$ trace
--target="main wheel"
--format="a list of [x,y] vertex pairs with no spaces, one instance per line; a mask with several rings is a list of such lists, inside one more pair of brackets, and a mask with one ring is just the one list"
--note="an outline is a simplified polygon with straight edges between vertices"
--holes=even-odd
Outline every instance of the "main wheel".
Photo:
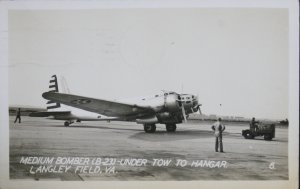
[[154,124],[144,124],[144,131],[147,133],[154,133],[156,130],[156,125]]
[[251,132],[250,130],[246,130],[244,133],[244,135],[243,135],[245,139],[253,139],[254,137]]
[[70,125],[71,124],[67,121],[65,121],[64,123],[64,127],[65,125],[66,127]]
[[176,124],[166,124],[166,128],[167,132],[175,132],[177,127],[176,128]]

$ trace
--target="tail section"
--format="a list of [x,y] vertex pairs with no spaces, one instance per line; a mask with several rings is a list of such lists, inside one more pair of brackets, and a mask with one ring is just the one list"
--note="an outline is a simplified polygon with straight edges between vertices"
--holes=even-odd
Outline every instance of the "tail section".
[[[53,119],[63,119],[64,121],[64,117],[67,121],[69,119],[71,115],[71,109],[62,104],[58,102],[55,102],[51,100],[48,100],[46,104],[47,110],[48,111],[37,112],[33,112],[29,114],[29,116],[34,117],[47,117],[52,116],[56,117]],[[59,88],[63,90],[64,93],[65,91],[66,88],[68,93],[68,90],[67,85],[65,79],[62,81],[64,82],[62,86],[59,86],[58,79],[56,75],[52,75],[49,82],[49,92],[50,92],[54,93],[59,92]]]
[[[49,83],[49,92],[59,92],[58,86],[57,77],[56,75],[53,75],[50,80]],[[48,100],[47,103],[47,110],[56,109],[61,107],[60,103],[55,102],[50,100]]]
[[[49,92],[60,92],[69,94],[70,92],[70,91],[67,84],[66,79],[62,76],[53,75],[50,79],[49,84]],[[70,107],[66,107],[66,106],[60,103],[49,100],[48,100],[46,104],[47,104],[47,111],[69,111],[70,109]]]
[[49,83],[49,90],[50,88],[49,92],[59,92],[58,87],[57,76],[55,75],[53,75],[50,80]]

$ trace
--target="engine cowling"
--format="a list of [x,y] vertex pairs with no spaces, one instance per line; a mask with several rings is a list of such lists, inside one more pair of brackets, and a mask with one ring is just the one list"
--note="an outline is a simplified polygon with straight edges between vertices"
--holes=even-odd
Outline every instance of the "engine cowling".
[[155,116],[152,117],[140,119],[136,119],[136,122],[139,124],[151,124],[158,123],[158,118]]
[[180,110],[181,105],[180,98],[178,94],[170,94],[165,96],[165,100],[164,105],[166,110],[170,112],[175,112]]
[[157,118],[160,120],[164,120],[169,119],[171,118],[171,114],[168,112],[165,112],[157,114]]
[[158,119],[161,123],[181,123],[182,121],[182,115],[180,113],[176,113],[172,114],[168,112],[164,112],[160,113],[156,115]]

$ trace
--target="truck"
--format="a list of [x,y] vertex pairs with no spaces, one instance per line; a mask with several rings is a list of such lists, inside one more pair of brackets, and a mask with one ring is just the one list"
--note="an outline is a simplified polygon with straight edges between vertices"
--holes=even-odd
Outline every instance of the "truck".
[[242,130],[242,137],[243,135],[245,139],[253,139],[258,136],[263,136],[264,138],[264,140],[273,140],[271,139],[275,138],[275,124],[270,124],[258,123],[255,128],[245,129],[247,130]]

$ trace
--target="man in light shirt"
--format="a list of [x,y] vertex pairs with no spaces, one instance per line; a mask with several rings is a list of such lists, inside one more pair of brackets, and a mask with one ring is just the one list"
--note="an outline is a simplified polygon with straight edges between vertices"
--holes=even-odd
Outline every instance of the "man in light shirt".
[[220,152],[223,152],[222,134],[225,129],[225,127],[221,122],[221,118],[218,118],[218,121],[216,122],[212,125],[212,130],[214,131],[215,139],[216,137],[215,144],[215,151],[218,152],[219,145],[220,147]]

